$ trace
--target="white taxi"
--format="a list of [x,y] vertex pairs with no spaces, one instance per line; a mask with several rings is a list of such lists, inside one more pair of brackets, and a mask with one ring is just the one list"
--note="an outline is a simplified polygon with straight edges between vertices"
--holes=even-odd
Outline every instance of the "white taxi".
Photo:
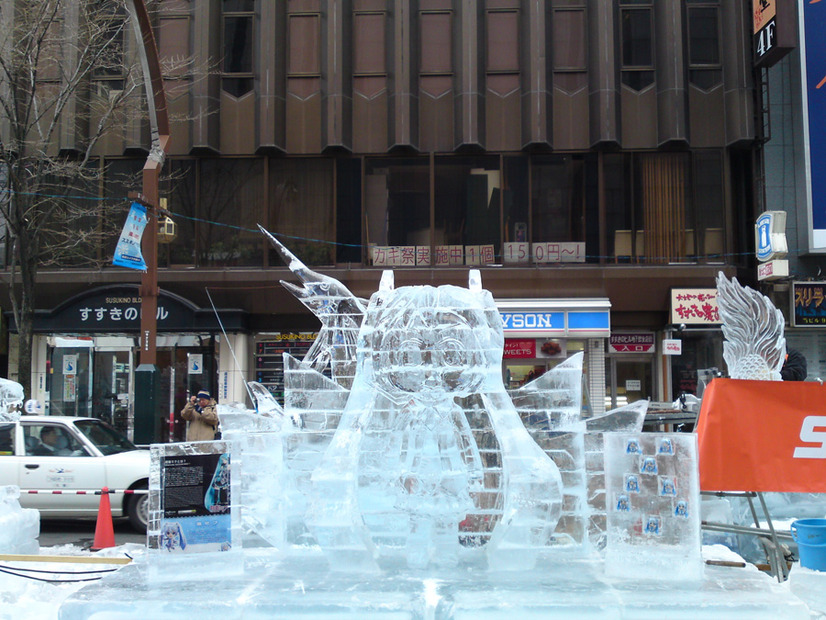
[[42,518],[96,517],[101,497],[94,492],[106,487],[115,492],[110,495],[112,517],[127,517],[136,531],[145,532],[148,518],[148,494],[123,492],[147,489],[150,465],[150,451],[139,449],[116,430],[99,419],[62,416],[38,416],[24,415],[17,422],[0,421],[0,485],[18,485],[21,491],[20,501],[21,507],[38,509]]

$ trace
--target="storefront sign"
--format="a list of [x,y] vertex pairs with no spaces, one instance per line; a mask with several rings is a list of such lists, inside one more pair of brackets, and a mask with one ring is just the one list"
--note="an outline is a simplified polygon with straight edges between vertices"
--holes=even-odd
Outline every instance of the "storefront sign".
[[753,36],[753,42],[755,65],[759,67],[769,67],[776,63],[797,46],[797,38],[794,32],[794,0],[752,0]]
[[[140,332],[141,300],[139,285],[104,286],[87,291],[70,299],[51,311],[38,310],[35,314],[34,329],[36,333],[80,333],[87,334]],[[165,291],[160,291],[156,315],[158,330],[162,332],[184,332],[220,330],[222,326],[228,332],[245,330],[245,312],[237,309],[201,309],[183,298]],[[11,315],[7,314],[9,321],[9,330],[14,332],[17,328]],[[221,318],[221,326],[216,317],[216,312]]]
[[535,339],[505,339],[504,356],[505,359],[511,359],[536,358],[536,343]]
[[609,353],[649,353],[654,351],[655,347],[655,337],[654,333],[648,332],[643,333],[626,333],[612,334],[609,338]]
[[565,312],[501,312],[504,328],[506,332],[510,330],[515,331],[521,330],[532,331],[555,332],[562,334],[565,330]]
[[682,355],[682,340],[678,339],[663,339],[663,355]]
[[542,264],[566,262],[585,262],[585,244],[581,242],[544,242],[540,243],[518,242],[508,242],[504,243],[503,260],[504,264],[514,264],[527,263],[531,261]]
[[793,326],[798,327],[821,326],[826,325],[826,282],[794,282],[792,286],[793,312]]
[[628,379],[625,383],[626,392],[637,392],[641,391],[641,380],[637,379]]
[[759,261],[768,261],[777,258],[782,258],[789,252],[785,233],[786,215],[785,211],[767,211],[760,215],[755,224],[756,255]]
[[768,280],[772,280],[789,276],[789,261],[784,259],[772,260],[758,265],[758,281]]
[[707,289],[671,289],[671,324],[716,325],[721,323],[717,302],[717,292],[715,288]]

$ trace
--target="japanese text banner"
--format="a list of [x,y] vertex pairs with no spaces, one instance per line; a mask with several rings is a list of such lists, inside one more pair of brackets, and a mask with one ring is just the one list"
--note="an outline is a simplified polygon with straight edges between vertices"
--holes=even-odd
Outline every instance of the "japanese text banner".
[[700,487],[704,491],[807,492],[826,493],[826,387],[814,382],[785,382],[714,379],[704,393],[697,427],[699,450]]
[[140,250],[142,235],[147,222],[146,208],[137,203],[132,203],[127,219],[116,247],[113,261],[113,265],[144,271],[147,267]]

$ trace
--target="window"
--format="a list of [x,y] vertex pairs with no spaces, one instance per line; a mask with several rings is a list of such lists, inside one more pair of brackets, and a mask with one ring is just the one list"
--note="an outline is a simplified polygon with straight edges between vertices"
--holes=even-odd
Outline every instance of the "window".
[[9,456],[14,454],[14,438],[15,424],[0,424],[0,457],[5,456]]
[[552,20],[553,38],[552,43],[554,79],[554,85],[568,92],[573,92],[587,86],[587,55],[586,16],[584,9],[554,10]]
[[240,97],[253,89],[253,50],[254,0],[223,0],[223,73],[222,86],[224,91],[236,97]]
[[353,43],[353,63],[354,85],[355,90],[369,97],[375,95],[386,86],[385,48],[385,23],[386,17],[384,12],[365,12],[354,14]]
[[81,444],[68,429],[60,425],[39,425],[27,424],[23,426],[27,456],[44,456],[48,457],[61,456],[89,456]]
[[442,94],[451,88],[453,71],[452,56],[452,12],[446,11],[422,11],[420,15],[420,66],[419,73],[422,90],[435,97]]
[[720,56],[719,18],[719,2],[713,2],[693,0],[688,0],[687,13],[689,46],[689,82],[705,90],[722,83],[722,70]]
[[583,225],[584,221],[584,167],[582,158],[568,155],[545,157],[534,160],[531,177],[532,236],[531,241],[535,243],[584,241]]
[[519,86],[519,12],[510,10],[497,10],[487,12],[486,29],[487,38],[486,55],[487,86],[493,91],[501,95],[511,92]]
[[623,0],[620,5],[621,36],[622,80],[623,84],[635,90],[641,90],[653,83],[654,79],[653,52],[653,7],[650,1],[638,0]]
[[162,2],[156,32],[158,49],[160,60],[164,68],[165,89],[168,97],[174,98],[186,93],[190,86],[189,75],[191,65],[189,5],[185,2]]
[[88,9],[91,14],[87,16],[89,23],[102,30],[105,34],[97,35],[95,42],[98,46],[96,63],[92,76],[96,83],[99,95],[103,96],[108,95],[110,99],[121,93],[124,87],[124,43],[126,12],[124,8],[116,3],[91,3]]

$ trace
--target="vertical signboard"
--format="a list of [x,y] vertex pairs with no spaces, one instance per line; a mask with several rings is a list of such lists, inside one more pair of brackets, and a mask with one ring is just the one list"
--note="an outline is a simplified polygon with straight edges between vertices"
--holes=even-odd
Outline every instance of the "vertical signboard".
[[752,0],[754,64],[759,67],[767,67],[776,63],[797,45],[797,39],[794,27],[794,0]]
[[826,39],[826,3],[802,2],[800,16],[801,43],[800,45],[802,66],[801,71],[803,95],[804,142],[808,191],[808,229],[809,251],[826,252],[826,176],[820,173],[826,163],[826,94]]

